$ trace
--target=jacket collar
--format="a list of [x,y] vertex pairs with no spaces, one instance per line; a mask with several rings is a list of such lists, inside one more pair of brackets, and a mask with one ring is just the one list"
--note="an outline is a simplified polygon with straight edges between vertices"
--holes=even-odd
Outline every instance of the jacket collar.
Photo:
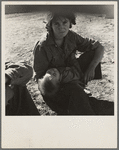
[[[47,45],[51,45],[56,44],[54,38],[54,36],[52,32],[51,32],[47,34]],[[68,35],[70,31],[69,31],[65,38],[65,42],[69,42],[67,41],[68,39]],[[71,41],[70,40],[70,42],[71,42]]]
[[[74,39],[72,39],[72,36],[70,35],[71,34],[71,31],[69,30],[68,34],[66,35],[66,37],[65,37],[65,41],[64,41],[64,49],[67,49],[68,47],[72,47],[72,45],[74,45],[73,41],[74,41]],[[56,45],[55,40],[54,40],[54,36],[53,33],[51,32],[47,34],[47,40],[46,41],[47,41],[47,45],[51,46],[50,45]],[[69,45],[69,46],[68,45]],[[68,47],[67,47],[68,46]]]

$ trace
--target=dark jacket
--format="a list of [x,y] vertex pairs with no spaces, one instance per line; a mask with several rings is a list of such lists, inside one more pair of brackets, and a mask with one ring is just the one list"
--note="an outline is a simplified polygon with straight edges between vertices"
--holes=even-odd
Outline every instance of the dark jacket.
[[63,48],[59,47],[55,42],[51,33],[47,35],[46,39],[40,42],[41,41],[37,42],[37,43],[34,50],[34,70],[36,73],[36,79],[42,78],[43,76],[49,68],[62,68],[60,69],[59,70],[62,75],[62,72],[66,70],[66,76],[69,78],[71,78],[71,80],[79,78],[79,75],[75,68],[72,67],[74,66],[69,66],[69,68],[67,68],[67,60],[71,55],[71,54],[77,50],[81,52],[89,51],[91,49],[93,41],[86,38],[86,39],[81,37],[81,36],[76,33],[72,31],[69,31],[65,38],[65,39],[64,43]]

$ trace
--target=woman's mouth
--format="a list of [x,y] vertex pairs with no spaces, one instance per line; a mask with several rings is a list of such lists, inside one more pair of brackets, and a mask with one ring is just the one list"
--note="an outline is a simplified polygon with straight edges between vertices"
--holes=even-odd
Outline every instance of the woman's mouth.
[[62,34],[66,32],[64,31],[60,31],[61,34],[62,32]]

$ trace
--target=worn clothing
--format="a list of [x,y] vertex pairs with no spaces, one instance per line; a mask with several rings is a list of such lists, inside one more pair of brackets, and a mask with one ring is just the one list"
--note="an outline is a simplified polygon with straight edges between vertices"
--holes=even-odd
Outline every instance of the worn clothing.
[[24,62],[20,62],[16,63],[12,62],[6,62],[5,65],[5,74],[9,79],[9,84],[14,85],[22,85],[22,86],[26,85],[26,84],[31,78],[33,74],[33,70],[32,67],[31,67]]
[[[45,96],[43,97],[48,106],[53,110],[56,111],[58,115],[92,115],[96,115],[101,113],[102,112],[96,111],[95,111],[94,107],[93,108],[90,104],[92,104],[94,106],[93,104],[94,103],[90,103],[89,98],[89,97],[84,91],[83,86],[80,82],[76,80],[77,81],[70,82],[62,85],[59,91],[55,97],[49,98],[45,97]],[[90,63],[94,55],[94,51],[88,52],[86,52],[80,56],[77,60],[78,63],[80,63],[81,69],[84,72]],[[100,63],[99,63],[95,70],[95,79],[101,79],[102,77],[101,71],[101,67]],[[86,60],[88,61],[85,61]]]
[[85,93],[82,87],[76,82],[72,82],[70,83],[64,84],[64,85],[59,91],[55,97],[49,98],[45,97],[45,96],[43,97],[47,105],[59,115],[95,115],[95,113],[91,107],[89,103],[88,97]]
[[[69,57],[66,62],[67,66],[70,66],[68,67],[60,67],[62,75],[62,79],[61,83],[67,83],[72,81],[76,81],[80,83],[79,84],[82,86],[85,86],[85,83],[84,85],[82,78],[83,80],[83,76],[86,70],[88,69],[89,65],[91,62],[94,56],[95,52],[95,50],[89,50],[91,51],[87,51],[83,53],[77,58],[75,57],[75,53],[73,52]],[[99,63],[95,69],[95,74],[94,79],[101,79],[102,77],[101,67],[101,63]],[[68,72],[72,72],[70,74],[70,76],[68,76]],[[72,71],[73,69],[73,73]]]
[[82,83],[81,80],[83,77],[83,71],[82,73],[81,68],[79,62],[77,60],[75,54],[76,56],[76,52],[75,51],[71,53],[66,61],[66,66],[68,67],[63,68],[65,67],[61,67],[57,68],[59,70],[61,77],[61,85],[62,83],[66,83],[74,81],[78,80],[76,81],[80,81],[80,83]]
[[[94,41],[87,39],[83,38],[79,35],[76,33],[72,31],[69,31],[65,38],[63,46],[63,49],[56,44],[53,38],[53,37],[52,33],[48,34],[45,40],[40,42],[40,40],[35,47],[34,52],[34,69],[36,73],[36,79],[41,78],[46,72],[49,68],[55,68],[62,67],[65,69],[67,66],[66,62],[71,53],[77,50],[81,52],[90,51],[93,43]],[[75,74],[75,72],[71,67],[71,70],[67,71],[67,76],[72,77],[72,81],[74,76],[75,78],[77,73],[77,71]],[[73,76],[72,74],[73,72]]]
[[33,72],[32,67],[31,67],[24,62],[15,63],[13,62],[6,62],[5,67],[5,74],[9,80],[8,81],[6,84],[6,99],[8,99],[8,101],[6,105],[6,115],[39,115],[39,113],[29,93],[27,89],[26,84],[31,78],[33,74]]
[[[79,79],[80,75],[80,71],[77,70],[79,64],[80,58],[76,60],[78,61],[77,69],[74,62],[73,66],[71,63],[67,68],[67,62],[69,58],[71,58],[72,53],[76,52],[78,50],[79,52],[88,53],[93,52],[92,48],[94,41],[87,39],[83,38],[79,35],[73,31],[69,31],[67,35],[65,36],[63,46],[61,47],[57,46],[53,37],[53,33],[48,34],[45,40],[36,44],[34,51],[34,69],[36,73],[36,79],[42,78],[42,77],[46,72],[49,68],[58,68],[60,72],[60,73],[64,75],[64,79],[66,78],[71,81],[75,82],[70,83],[66,82],[61,87],[58,94],[55,96],[51,98],[44,96],[44,100],[51,109],[55,111],[59,114],[78,115],[95,115],[95,113],[91,106],[89,102],[89,98],[88,97],[79,83],[75,81],[75,79]],[[92,59],[91,57],[90,61],[90,63]],[[94,57],[94,53],[93,54]]]
[[26,86],[15,85],[13,89],[12,89],[14,93],[14,97],[8,101],[8,104],[6,106],[6,112],[5,112],[7,116],[15,115],[19,116],[18,115],[20,116],[25,115],[23,116],[28,115],[40,115],[34,103],[28,90]]
[[[69,64],[69,67],[67,67],[67,62],[70,57],[71,59],[71,55],[77,50],[81,52],[86,52],[91,51],[92,46],[94,41],[87,39],[83,38],[79,35],[73,31],[69,31],[64,40],[64,42],[62,48],[56,45],[53,35],[51,32],[49,33],[44,41],[40,42],[37,43],[34,50],[34,69],[36,73],[36,79],[38,79],[42,77],[46,72],[49,68],[58,68],[61,74],[63,74],[65,79],[66,78],[72,81],[80,77],[80,72],[77,71],[77,68],[75,68],[74,64]],[[66,82],[59,91],[60,94],[58,94],[53,98],[51,99],[44,96],[45,101],[51,109],[56,111],[57,113],[62,114],[62,110],[65,115],[67,111],[68,114],[82,114],[80,115],[87,114],[95,114],[91,107],[87,96],[82,88],[77,82],[69,83]]]
[[59,115],[114,115],[114,102],[105,101],[103,100],[99,100],[93,97],[91,97],[85,94],[83,89],[82,89],[78,83],[75,84],[71,83],[67,83],[59,92],[55,97],[51,98],[44,97],[44,99],[47,105]]

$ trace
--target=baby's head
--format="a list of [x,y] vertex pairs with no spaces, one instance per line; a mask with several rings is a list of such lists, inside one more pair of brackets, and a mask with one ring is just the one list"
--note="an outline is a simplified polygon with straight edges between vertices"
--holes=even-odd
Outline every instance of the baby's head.
[[43,78],[39,80],[38,81],[38,86],[40,91],[42,95],[46,96],[50,96],[50,97],[55,95],[57,92],[59,88],[60,84],[60,75],[59,71],[55,68],[52,68],[48,70],[47,71]]

